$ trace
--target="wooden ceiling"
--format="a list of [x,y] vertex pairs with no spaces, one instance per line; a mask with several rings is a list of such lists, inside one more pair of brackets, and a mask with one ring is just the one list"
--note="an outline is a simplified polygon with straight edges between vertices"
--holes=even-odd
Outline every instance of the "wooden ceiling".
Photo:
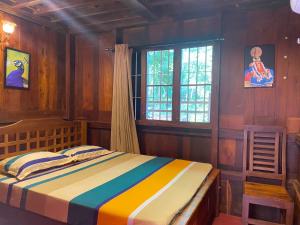
[[0,11],[12,14],[35,23],[48,27],[73,33],[99,32],[121,28],[148,24],[164,20],[177,20],[201,17],[230,10],[239,10],[263,7],[276,7],[284,4],[288,4],[289,0],[0,0]]

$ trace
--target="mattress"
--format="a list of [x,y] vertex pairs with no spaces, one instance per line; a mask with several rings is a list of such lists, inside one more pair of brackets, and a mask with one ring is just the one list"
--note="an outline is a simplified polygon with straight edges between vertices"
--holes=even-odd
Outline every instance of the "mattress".
[[[117,152],[111,154],[83,162],[79,162],[62,167],[36,174],[22,181],[0,174],[0,202],[10,206],[26,210],[71,225],[144,225],[166,225],[174,222],[181,225],[197,204],[197,197],[189,204],[212,169],[210,164],[201,163],[169,158],[148,156]],[[181,216],[179,221],[174,219],[183,211],[185,216]]]

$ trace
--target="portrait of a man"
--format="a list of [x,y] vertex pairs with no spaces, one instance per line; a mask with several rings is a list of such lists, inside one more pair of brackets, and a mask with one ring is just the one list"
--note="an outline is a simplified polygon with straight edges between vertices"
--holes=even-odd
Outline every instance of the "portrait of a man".
[[275,70],[274,71],[275,61],[275,49],[274,45],[264,45],[260,46],[254,46],[246,48],[245,53],[245,59],[244,82],[244,87],[272,87],[274,82]]

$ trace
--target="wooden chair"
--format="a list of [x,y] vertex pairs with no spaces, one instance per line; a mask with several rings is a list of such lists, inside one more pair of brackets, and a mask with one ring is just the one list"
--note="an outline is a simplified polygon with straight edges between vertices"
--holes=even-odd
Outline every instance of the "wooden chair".
[[[253,224],[254,225],[293,225],[293,220],[294,204],[285,187],[286,177],[286,131],[284,128],[275,126],[264,126],[250,125],[245,127],[244,134],[243,163],[243,178],[244,182],[243,203],[243,211],[242,215],[243,225]],[[281,219],[285,222],[275,223],[259,219],[249,218],[249,209],[251,204],[254,205],[260,205],[285,210],[286,214]],[[265,181],[277,181],[280,185],[269,184],[265,184]],[[264,183],[260,182],[258,184],[257,180],[264,181]],[[252,180],[256,178],[255,182]]]

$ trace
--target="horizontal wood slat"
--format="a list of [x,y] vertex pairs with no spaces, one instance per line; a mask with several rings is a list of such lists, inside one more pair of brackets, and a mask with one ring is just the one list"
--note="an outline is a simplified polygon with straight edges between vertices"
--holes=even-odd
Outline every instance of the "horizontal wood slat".
[[254,142],[257,143],[262,143],[275,144],[275,139],[268,139],[258,138],[254,138]]
[[254,170],[264,171],[275,172],[275,169],[274,168],[270,168],[259,166],[253,166],[253,170],[256,171]]
[[260,150],[254,149],[254,154],[259,154],[274,155],[275,154],[274,151],[266,150]]
[[261,138],[275,138],[275,134],[271,133],[260,133],[256,132],[254,135],[255,138],[258,138],[256,137]]
[[249,171],[246,173],[244,173],[248,176],[261,178],[272,179],[281,180],[283,179],[283,175],[279,174],[268,173],[257,171]]
[[[254,160],[253,163],[255,165],[260,165],[262,167],[267,168],[271,168],[267,166],[273,166],[274,170],[275,170],[274,166],[275,168],[275,163],[273,162],[268,162],[264,161]],[[267,167],[264,167],[265,166]]]
[[258,144],[254,144],[253,146],[254,148],[267,149],[274,149],[275,148],[274,145],[268,145]]
[[284,225],[286,224],[276,223],[270,222],[262,220],[255,219],[249,218],[248,220],[248,224],[259,225]]
[[258,155],[254,154],[254,159],[259,159],[270,160],[275,161],[275,157],[270,156]]

